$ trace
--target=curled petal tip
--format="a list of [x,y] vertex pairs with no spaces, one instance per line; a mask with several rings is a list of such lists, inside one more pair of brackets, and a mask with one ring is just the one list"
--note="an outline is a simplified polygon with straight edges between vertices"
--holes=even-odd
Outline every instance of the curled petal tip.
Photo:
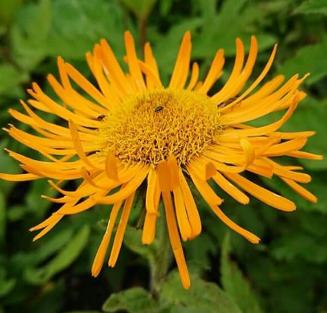
[[128,30],[127,29],[124,33],[125,38],[132,38],[133,39],[131,32]]
[[245,198],[242,204],[244,205],[248,205],[250,202],[250,198],[247,198],[246,200]]
[[315,197],[312,197],[309,201],[313,203],[317,203],[318,202],[318,198],[314,196]]

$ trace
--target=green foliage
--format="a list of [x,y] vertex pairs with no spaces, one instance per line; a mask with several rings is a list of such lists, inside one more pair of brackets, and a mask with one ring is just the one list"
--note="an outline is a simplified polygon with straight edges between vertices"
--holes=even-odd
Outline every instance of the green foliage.
[[25,70],[32,70],[41,62],[42,62],[47,55],[47,39],[50,31],[52,10],[51,12],[51,0],[40,0],[38,4],[31,4],[22,8],[18,15],[19,18],[17,24],[13,24],[11,35],[13,59],[19,66]]
[[142,244],[142,231],[141,229],[139,230],[134,227],[127,225],[126,232],[124,238],[124,244],[132,251],[140,255],[149,260],[153,260],[155,256],[156,251],[155,247],[157,244],[157,242],[153,243],[152,245],[148,246]]
[[119,310],[125,310],[130,313],[143,313],[147,312],[150,313],[158,311],[158,304],[155,300],[151,298],[151,295],[144,289],[139,287],[135,287],[122,292],[117,294],[112,294],[103,305],[103,312],[115,312]]
[[15,10],[22,4],[23,0],[4,0],[0,2],[0,22],[2,25],[7,27],[12,21],[12,19],[15,13]]
[[[327,125],[325,122],[325,117],[327,113],[327,102],[325,99],[319,100],[309,96],[304,101],[300,103],[296,113],[290,122],[285,125],[285,130],[290,131],[298,131],[303,128],[304,124],[307,130],[313,130],[316,132],[315,136],[310,139],[304,150],[307,151],[314,151],[323,155],[327,155],[327,148],[324,142],[325,137],[327,133]],[[299,160],[307,169],[316,170],[327,170],[327,162],[326,158],[323,160],[318,162],[314,162],[306,160]]]
[[132,11],[135,15],[142,19],[146,19],[151,11],[157,0],[120,0],[123,4],[127,6],[128,9]]
[[0,282],[1,286],[0,293],[0,298],[2,298],[9,294],[14,287],[16,283],[16,281],[14,278],[6,279],[6,273],[4,269],[0,269]]
[[192,282],[189,290],[185,290],[180,283],[180,278],[178,272],[174,272],[168,276],[167,280],[162,283],[160,295],[160,301],[166,306],[170,307],[172,312],[186,312],[184,313],[195,312],[220,313],[242,313],[239,309],[230,299],[227,294],[220,289],[216,284],[206,282],[196,275],[191,275]]
[[0,94],[3,96],[10,96],[12,93],[12,89],[21,84],[25,83],[29,80],[29,76],[27,72],[18,71],[13,65],[9,64],[3,64],[1,65],[0,66]]
[[296,9],[295,13],[307,14],[322,14],[327,15],[327,5],[326,1],[322,0],[308,0],[304,2]]
[[[327,61],[325,57],[325,52],[327,48],[327,35],[322,38],[322,39],[318,44],[312,45],[307,46],[302,48],[297,51],[295,57],[291,58],[283,64],[283,65],[280,69],[280,73],[282,73],[288,78],[294,75],[294,73],[298,73],[302,76],[310,72],[310,75],[305,82],[310,85],[318,82],[323,78],[327,76]],[[301,63],[301,67],[297,66]],[[319,62],[316,61],[319,60]]]
[[145,289],[139,287],[135,287],[110,296],[104,304],[103,309],[104,312],[116,312],[120,310],[125,310],[130,313],[136,313],[169,312],[173,313],[178,312],[191,313],[195,312],[218,313],[242,313],[239,309],[219,287],[215,284],[206,282],[199,277],[195,272],[192,276],[192,285],[189,290],[185,290],[180,283],[180,278],[178,272],[174,271],[165,280],[161,282],[160,287],[159,297],[156,301]]
[[101,313],[98,311],[71,311],[69,312],[64,312],[67,313]]
[[71,311],[69,312],[64,312],[67,313],[101,313],[98,311]]
[[231,247],[230,246],[230,236],[226,235],[224,240],[222,248],[221,271],[221,278],[222,284],[224,289],[227,293],[238,305],[243,313],[261,313],[263,312],[260,307],[257,300],[252,291],[248,283],[240,270],[235,263],[230,258]]
[[90,231],[90,230],[86,225],[70,240],[70,242],[63,247],[62,247],[59,253],[49,262],[44,266],[40,268],[27,268],[25,274],[26,280],[32,284],[42,284],[52,278],[56,274],[66,268],[75,261],[87,243]]
[[5,238],[6,228],[6,213],[7,215],[6,208],[5,198],[4,196],[1,192],[0,195],[0,246],[3,246]]
[[327,261],[326,242],[318,236],[318,238],[307,233],[302,231],[295,231],[287,237],[283,237],[277,240],[272,248],[272,254],[276,259],[289,261],[298,258],[300,258],[310,262],[319,263],[323,263]]
[[[218,49],[223,46],[226,56],[233,56],[235,53],[235,39],[238,37],[245,40],[246,45],[248,46],[251,33],[251,29],[254,29],[260,25],[263,25],[265,17],[265,12],[255,4],[245,0],[230,0],[228,1],[223,1],[222,6],[219,12],[215,12],[215,1],[212,1],[211,11],[206,4],[211,2],[206,0],[201,6],[201,9],[203,14],[202,25],[203,30],[196,40],[197,45],[194,48],[194,57],[207,59],[212,57]],[[263,50],[272,47],[275,42],[276,44],[276,38],[274,35],[262,32],[257,37],[261,49]],[[229,23],[232,19],[233,23]]]
[[[123,53],[123,33],[129,26],[123,24],[123,12],[121,8],[115,5],[112,1],[96,0],[91,2],[87,0],[81,0],[77,2],[73,1],[58,0],[53,3],[53,12],[54,16],[62,16],[59,20],[55,18],[52,19],[52,26],[48,41],[48,51],[49,55],[55,58],[59,55],[72,60],[85,60],[85,56],[86,52],[92,50],[94,43],[98,41],[102,38],[107,38],[114,50]],[[66,21],[63,25],[62,20]]]

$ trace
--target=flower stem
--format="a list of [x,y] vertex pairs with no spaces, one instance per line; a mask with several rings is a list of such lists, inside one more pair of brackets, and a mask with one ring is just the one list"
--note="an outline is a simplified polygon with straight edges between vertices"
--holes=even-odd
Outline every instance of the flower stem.
[[147,21],[147,17],[140,17],[139,20],[139,28],[140,40],[141,48],[142,52],[145,44],[146,44],[147,38],[146,29]]
[[165,215],[164,210],[160,210],[161,215],[158,219],[158,237],[156,253],[153,259],[150,263],[151,272],[150,291],[154,298],[158,298],[159,293],[160,289],[160,283],[167,273],[172,259],[172,252],[170,244]]

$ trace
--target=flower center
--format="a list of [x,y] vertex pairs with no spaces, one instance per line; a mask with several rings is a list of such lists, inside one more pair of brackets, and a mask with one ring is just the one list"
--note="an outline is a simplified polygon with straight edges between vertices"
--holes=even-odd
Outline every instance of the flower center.
[[114,151],[117,158],[126,163],[131,164],[142,162],[155,165],[168,158],[172,153],[176,158],[179,164],[187,164],[193,157],[198,155],[214,142],[216,136],[221,129],[220,118],[216,105],[205,95],[195,92],[184,90],[176,90],[166,89],[164,90],[155,90],[130,96],[113,108],[103,120],[102,126],[99,130],[99,137],[100,153],[107,154],[110,150]]

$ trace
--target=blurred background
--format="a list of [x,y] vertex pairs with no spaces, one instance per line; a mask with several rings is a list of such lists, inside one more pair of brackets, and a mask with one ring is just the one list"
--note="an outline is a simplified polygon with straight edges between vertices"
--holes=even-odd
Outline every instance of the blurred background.
[[[327,192],[326,188],[327,158],[322,161],[293,160],[292,164],[303,166],[313,179],[308,187],[320,200],[315,204],[306,202],[278,180],[262,179],[261,183],[296,202],[298,209],[292,213],[279,212],[253,199],[249,206],[241,206],[217,190],[226,199],[222,207],[233,220],[261,237],[261,244],[253,245],[230,231],[212,214],[200,197],[198,199],[204,231],[198,238],[184,245],[193,277],[190,292],[183,291],[173,263],[168,278],[162,283],[160,295],[153,299],[149,294],[149,261],[153,260],[158,247],[143,248],[140,244],[141,231],[136,226],[139,217],[134,212],[118,263],[114,269],[105,268],[97,279],[91,277],[90,270],[95,253],[103,235],[110,208],[103,206],[64,220],[47,236],[34,243],[28,229],[50,215],[56,207],[40,198],[40,194],[54,194],[45,180],[15,184],[0,181],[0,313],[119,312],[142,313],[158,312],[190,313],[327,313]],[[227,80],[234,62],[236,37],[240,37],[248,48],[251,35],[255,35],[259,43],[260,53],[253,77],[261,71],[275,43],[279,44],[276,60],[266,80],[282,72],[287,78],[295,74],[312,73],[302,86],[308,95],[287,124],[285,130],[315,130],[318,134],[309,140],[305,150],[327,156],[327,31],[327,0],[92,0],[0,0],[0,125],[4,127],[13,121],[7,112],[8,108],[20,109],[19,99],[27,99],[26,90],[34,80],[48,93],[54,95],[45,80],[48,73],[57,74],[56,59],[59,55],[76,66],[86,76],[92,80],[85,61],[85,54],[102,38],[107,38],[121,64],[124,56],[123,35],[125,30],[130,30],[136,39],[139,57],[142,55],[141,44],[150,40],[159,64],[163,81],[167,82],[173,66],[182,36],[186,30],[192,31],[193,49],[192,58],[200,63],[201,77],[205,74],[218,48],[225,48],[226,67],[217,89]],[[27,148],[13,141],[2,131],[0,135],[0,172],[16,173],[20,171],[18,164],[6,155],[4,147],[32,156],[39,157]],[[277,113],[255,123],[268,123],[279,117]]]

